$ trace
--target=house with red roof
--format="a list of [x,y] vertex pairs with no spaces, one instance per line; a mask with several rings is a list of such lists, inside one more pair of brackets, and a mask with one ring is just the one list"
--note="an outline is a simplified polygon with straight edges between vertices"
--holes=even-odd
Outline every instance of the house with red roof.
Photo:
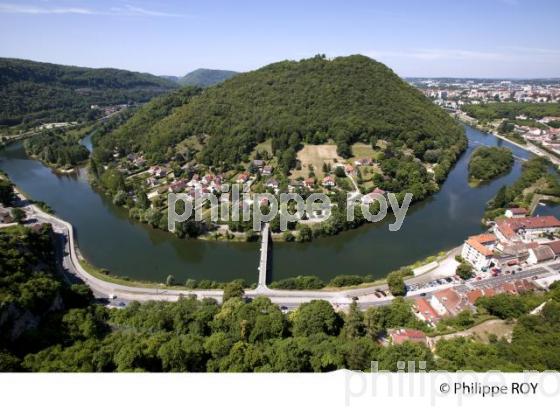
[[172,182],[169,186],[168,190],[171,192],[175,193],[179,192],[183,190],[187,187],[187,181],[183,180],[179,180]]
[[536,264],[555,259],[560,255],[560,241],[553,241],[551,242],[544,243],[528,251],[529,255],[527,259],[527,263],[532,264]]
[[311,177],[308,178],[307,178],[303,181],[303,185],[308,189],[312,189],[314,187],[315,183],[315,179]]
[[484,233],[479,235],[469,237],[465,242],[462,249],[461,256],[476,269],[479,270],[488,269],[494,260],[494,252],[497,242],[497,237],[493,234]]
[[322,181],[322,185],[326,187],[332,187],[336,186],[336,184],[334,178],[331,176],[325,176]]
[[427,338],[424,332],[414,329],[406,329],[402,328],[400,329],[393,329],[388,331],[391,340],[393,344],[398,345],[407,342],[419,343],[428,344]]
[[250,176],[248,172],[243,172],[237,177],[236,182],[239,184],[243,184],[248,181],[248,180]]
[[453,316],[465,309],[469,307],[468,300],[461,294],[456,291],[452,288],[447,288],[434,293],[430,300],[430,304],[439,316],[446,316],[450,315]]
[[544,235],[558,232],[560,228],[560,220],[553,216],[538,216],[532,217],[508,218],[497,222],[494,228],[494,232],[500,241],[511,243],[517,241],[530,242]]
[[422,298],[416,298],[414,301],[414,305],[413,307],[415,315],[421,320],[433,326],[438,322],[441,318],[434,308],[430,305],[426,299]]
[[510,208],[505,211],[505,217],[510,218],[518,218],[525,217],[527,216],[529,212],[526,208]]

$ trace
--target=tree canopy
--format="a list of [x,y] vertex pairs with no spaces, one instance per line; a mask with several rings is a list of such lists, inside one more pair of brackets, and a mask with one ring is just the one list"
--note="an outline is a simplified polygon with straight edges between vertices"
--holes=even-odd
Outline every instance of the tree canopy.
[[155,96],[178,87],[176,83],[148,74],[108,68],[96,69],[52,64],[18,59],[0,58],[0,125],[12,126],[22,124],[29,126],[47,122],[74,121],[87,118],[92,113],[91,105],[108,105],[144,102]]
[[[463,129],[442,110],[434,105],[417,90],[402,80],[384,65],[366,57],[356,55],[329,60],[321,56],[299,61],[282,61],[248,73],[242,73],[217,86],[210,87],[169,112],[162,118],[155,114],[146,120],[150,125],[147,139],[145,133],[139,137],[127,125],[102,141],[104,146],[118,145],[130,150],[141,150],[150,157],[165,157],[174,154],[168,148],[187,138],[197,135],[211,136],[202,149],[200,160],[206,164],[233,169],[245,160],[256,144],[270,138],[274,153],[283,169],[289,170],[295,163],[295,156],[302,143],[320,144],[332,139],[338,144],[339,152],[352,143],[361,141],[369,144],[372,137],[393,141],[396,147],[406,146],[421,160],[428,151],[428,157],[437,161],[444,176],[466,144]],[[168,105],[167,99],[163,98],[149,108],[153,112],[162,112],[157,106]],[[147,109],[140,115],[151,116]]]

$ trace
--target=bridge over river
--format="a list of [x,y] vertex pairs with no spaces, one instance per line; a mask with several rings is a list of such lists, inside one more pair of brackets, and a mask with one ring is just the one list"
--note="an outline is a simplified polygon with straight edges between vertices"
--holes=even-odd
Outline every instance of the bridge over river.
[[267,274],[269,267],[269,262],[268,258],[270,250],[269,243],[270,245],[270,237],[269,224],[265,223],[261,231],[261,239],[260,256],[260,260],[258,269],[259,273],[258,280],[257,291],[267,291],[268,289],[266,284]]

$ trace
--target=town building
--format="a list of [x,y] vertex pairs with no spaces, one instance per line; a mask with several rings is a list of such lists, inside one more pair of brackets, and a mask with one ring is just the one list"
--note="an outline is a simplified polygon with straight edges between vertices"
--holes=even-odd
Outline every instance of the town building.
[[389,336],[393,344],[398,345],[408,342],[428,344],[428,341],[425,333],[419,330],[413,329],[406,329],[402,328],[400,329],[395,329],[389,330]]
[[548,242],[538,246],[528,251],[529,254],[527,260],[527,264],[536,264],[555,259],[560,253],[560,241],[554,241],[552,242]]
[[421,320],[433,326],[438,322],[441,318],[434,308],[430,305],[426,299],[422,298],[416,298],[414,302],[414,312],[417,317]]
[[560,228],[560,220],[553,216],[537,216],[532,217],[508,218],[497,222],[494,228],[494,232],[500,241],[511,243],[518,241],[527,242],[531,242],[545,235],[556,233]]
[[331,176],[326,176],[323,178],[322,185],[325,187],[332,187],[336,186],[336,184],[334,178]]
[[505,216],[508,218],[517,218],[526,217],[528,213],[528,210],[524,208],[510,208],[505,211]]
[[466,308],[469,307],[467,299],[452,288],[448,288],[434,293],[430,300],[430,304],[439,316],[446,316],[450,315],[454,316]]
[[485,270],[490,267],[494,259],[494,250],[497,243],[497,239],[496,235],[486,233],[469,237],[463,246],[461,256],[477,270]]

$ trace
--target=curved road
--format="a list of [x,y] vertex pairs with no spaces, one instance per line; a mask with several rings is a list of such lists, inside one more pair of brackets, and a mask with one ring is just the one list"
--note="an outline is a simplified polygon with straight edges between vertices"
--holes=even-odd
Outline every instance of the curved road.
[[[162,301],[176,301],[181,297],[213,298],[221,303],[223,291],[214,289],[204,290],[193,290],[165,289],[154,287],[128,286],[105,281],[94,276],[82,267],[77,252],[77,245],[72,225],[65,221],[43,211],[35,205],[31,204],[20,192],[16,190],[28,218],[35,219],[39,222],[51,224],[54,231],[62,236],[64,240],[61,264],[64,273],[79,279],[89,286],[98,298],[111,299],[115,298],[124,302],[157,300]],[[361,309],[376,306],[380,306],[390,303],[393,297],[389,295],[380,297],[375,294],[380,290],[387,291],[387,284],[377,286],[334,291],[308,290],[285,290],[271,289],[265,286],[260,286],[255,289],[246,290],[245,296],[249,298],[260,296],[266,296],[274,303],[289,309],[295,308],[301,304],[313,300],[321,299],[330,302],[335,308],[346,309],[355,297]],[[560,268],[560,264],[556,263],[549,266],[533,267],[523,272],[516,273],[515,278],[508,276],[493,278],[471,284],[463,284],[459,286],[476,287],[535,275],[546,276],[557,273]],[[443,269],[436,268],[425,273],[407,280],[407,284],[420,284],[429,282],[438,277],[453,276],[454,270],[447,263],[459,249],[457,248],[448,254],[448,258],[439,265]],[[442,289],[457,286],[453,283],[422,288],[408,293],[408,297],[422,296],[427,298],[433,293]]]

